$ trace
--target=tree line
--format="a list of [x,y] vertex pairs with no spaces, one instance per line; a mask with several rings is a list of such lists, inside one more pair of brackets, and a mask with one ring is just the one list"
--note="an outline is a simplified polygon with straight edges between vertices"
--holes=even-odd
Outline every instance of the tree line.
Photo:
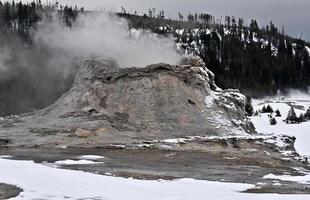
[[67,26],[71,26],[73,22],[77,18],[78,14],[84,12],[84,8],[79,8],[76,6],[63,6],[57,2],[54,4],[42,4],[41,0],[37,0],[29,3],[22,3],[21,1],[17,3],[15,1],[9,2],[4,2],[0,1],[0,33],[3,34],[12,36],[12,34],[17,36],[27,42],[31,42],[31,30],[35,29],[38,22],[42,20],[42,18],[49,18],[56,13],[59,17]]
[[259,96],[269,94],[274,94],[280,90],[284,92],[289,88],[307,90],[310,83],[310,67],[309,50],[306,49],[310,44],[301,38],[293,38],[285,34],[284,28],[280,29],[271,22],[268,25],[260,27],[255,19],[251,20],[249,24],[246,24],[243,19],[227,16],[223,19],[216,19],[212,16],[208,14],[190,14],[186,17],[180,13],[178,19],[173,19],[146,14],[138,15],[121,12],[119,15],[128,19],[131,27],[136,28],[149,29],[156,33],[165,35],[169,34],[173,34],[183,53],[198,55],[205,61],[207,65],[216,75],[216,80],[219,85],[224,88],[237,88],[248,94]]
[[[166,13],[162,10],[149,9],[146,13],[139,15],[135,12],[129,14],[123,6],[118,16],[128,19],[130,28],[147,29],[159,34],[167,35],[173,34],[183,53],[199,55],[206,63],[209,68],[215,73],[218,85],[224,88],[237,88],[248,94],[257,95],[273,94],[280,90],[284,91],[288,88],[294,88],[307,90],[310,83],[310,63],[309,52],[306,46],[310,44],[301,39],[289,37],[285,33],[283,29],[279,30],[271,21],[269,25],[260,27],[255,19],[247,25],[242,18],[238,18],[227,16],[223,19],[217,19],[212,15],[204,13],[199,13],[184,15],[179,12],[178,19],[167,18]],[[68,6],[63,6],[56,2],[55,4],[44,4],[39,0],[30,3],[0,2],[0,32],[10,36],[15,35],[28,42],[31,42],[31,30],[36,28],[37,23],[44,17],[47,18],[56,12],[60,19],[68,26],[72,26],[73,22],[79,14],[85,12],[83,8]]]

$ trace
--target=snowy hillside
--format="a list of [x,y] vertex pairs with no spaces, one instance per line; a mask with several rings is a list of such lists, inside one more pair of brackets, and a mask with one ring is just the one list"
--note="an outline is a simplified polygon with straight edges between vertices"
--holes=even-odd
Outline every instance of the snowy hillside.
[[267,106],[270,105],[274,111],[279,110],[282,116],[280,117],[275,117],[275,113],[273,113],[273,118],[274,116],[278,124],[274,125],[270,125],[270,118],[268,117],[268,113],[259,113],[259,115],[251,117],[252,121],[256,128],[257,132],[267,134],[284,135],[288,135],[296,137],[296,141],[295,146],[296,150],[302,155],[310,157],[310,144],[309,146],[310,138],[310,130],[309,132],[310,125],[310,121],[297,124],[288,124],[284,121],[287,116],[288,112],[292,105],[298,117],[302,113],[304,114],[310,105],[310,96],[306,95],[295,95],[297,96],[283,97],[268,98],[261,100],[254,100],[253,102],[255,110],[261,110],[263,106]]

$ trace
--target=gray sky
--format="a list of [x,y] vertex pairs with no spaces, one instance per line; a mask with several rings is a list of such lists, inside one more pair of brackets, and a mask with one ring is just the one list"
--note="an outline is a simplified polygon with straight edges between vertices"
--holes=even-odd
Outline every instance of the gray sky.
[[[310,42],[310,24],[308,20],[310,19],[310,0],[58,0],[58,2],[83,6],[88,9],[102,9],[118,11],[122,5],[129,10],[136,10],[141,13],[145,13],[148,8],[164,9],[167,16],[168,14],[173,17],[177,16],[178,11],[184,14],[198,12],[206,12],[218,17],[227,15],[231,15],[237,17],[241,17],[245,19],[247,23],[253,18],[258,20],[259,24],[268,24],[271,19],[278,27],[286,26],[285,27],[286,32],[295,37],[302,37]],[[49,2],[53,2],[55,0],[49,0]]]

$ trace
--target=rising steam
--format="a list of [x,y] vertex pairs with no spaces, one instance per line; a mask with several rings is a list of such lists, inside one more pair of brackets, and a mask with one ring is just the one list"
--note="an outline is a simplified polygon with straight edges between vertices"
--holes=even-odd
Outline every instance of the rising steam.
[[127,21],[124,20],[111,13],[91,13],[93,14],[80,15],[72,27],[63,26],[56,17],[50,22],[43,21],[36,34],[35,41],[39,44],[44,44],[55,51],[64,52],[69,58],[81,58],[93,56],[97,57],[112,58],[122,67],[130,67],[132,66],[143,67],[149,64],[163,62],[173,64],[180,60],[180,55],[177,54],[174,48],[175,44],[172,37],[163,37],[140,30],[129,30]]
[[13,34],[5,35],[0,32],[0,116],[24,112],[45,107],[58,99],[64,92],[70,88],[77,70],[84,58],[92,57],[107,58],[112,58],[118,63],[120,67],[132,67],[130,66],[143,67],[149,64],[163,62],[174,64],[180,59],[174,48],[175,44],[173,38],[169,37],[163,37],[140,30],[129,30],[127,21],[116,16],[110,13],[89,13],[80,15],[71,27],[65,26],[63,22],[55,14],[52,18],[44,19],[38,24],[32,35],[32,44],[30,45],[20,40],[18,36]]

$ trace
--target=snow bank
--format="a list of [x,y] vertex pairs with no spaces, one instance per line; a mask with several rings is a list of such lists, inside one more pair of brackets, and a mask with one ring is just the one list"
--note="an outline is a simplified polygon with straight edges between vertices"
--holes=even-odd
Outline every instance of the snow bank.
[[55,199],[59,200],[72,199],[91,199],[122,200],[134,199],[137,200],[167,200],[210,199],[229,200],[233,199],[246,200],[250,199],[261,200],[268,200],[272,198],[280,200],[288,200],[295,199],[304,200],[309,199],[309,195],[288,195],[266,194],[250,194],[238,193],[254,186],[246,184],[226,183],[187,179],[183,179],[172,181],[152,181],[129,179],[93,174],[79,171],[73,171],[49,167],[29,161],[20,161],[0,159],[0,183],[5,183],[19,186],[24,190],[16,199],[30,200],[35,199]]
[[279,175],[269,174],[262,177],[265,179],[273,179],[285,181],[296,182],[303,184],[310,184],[310,174],[307,174],[303,176],[297,176],[283,175]]

